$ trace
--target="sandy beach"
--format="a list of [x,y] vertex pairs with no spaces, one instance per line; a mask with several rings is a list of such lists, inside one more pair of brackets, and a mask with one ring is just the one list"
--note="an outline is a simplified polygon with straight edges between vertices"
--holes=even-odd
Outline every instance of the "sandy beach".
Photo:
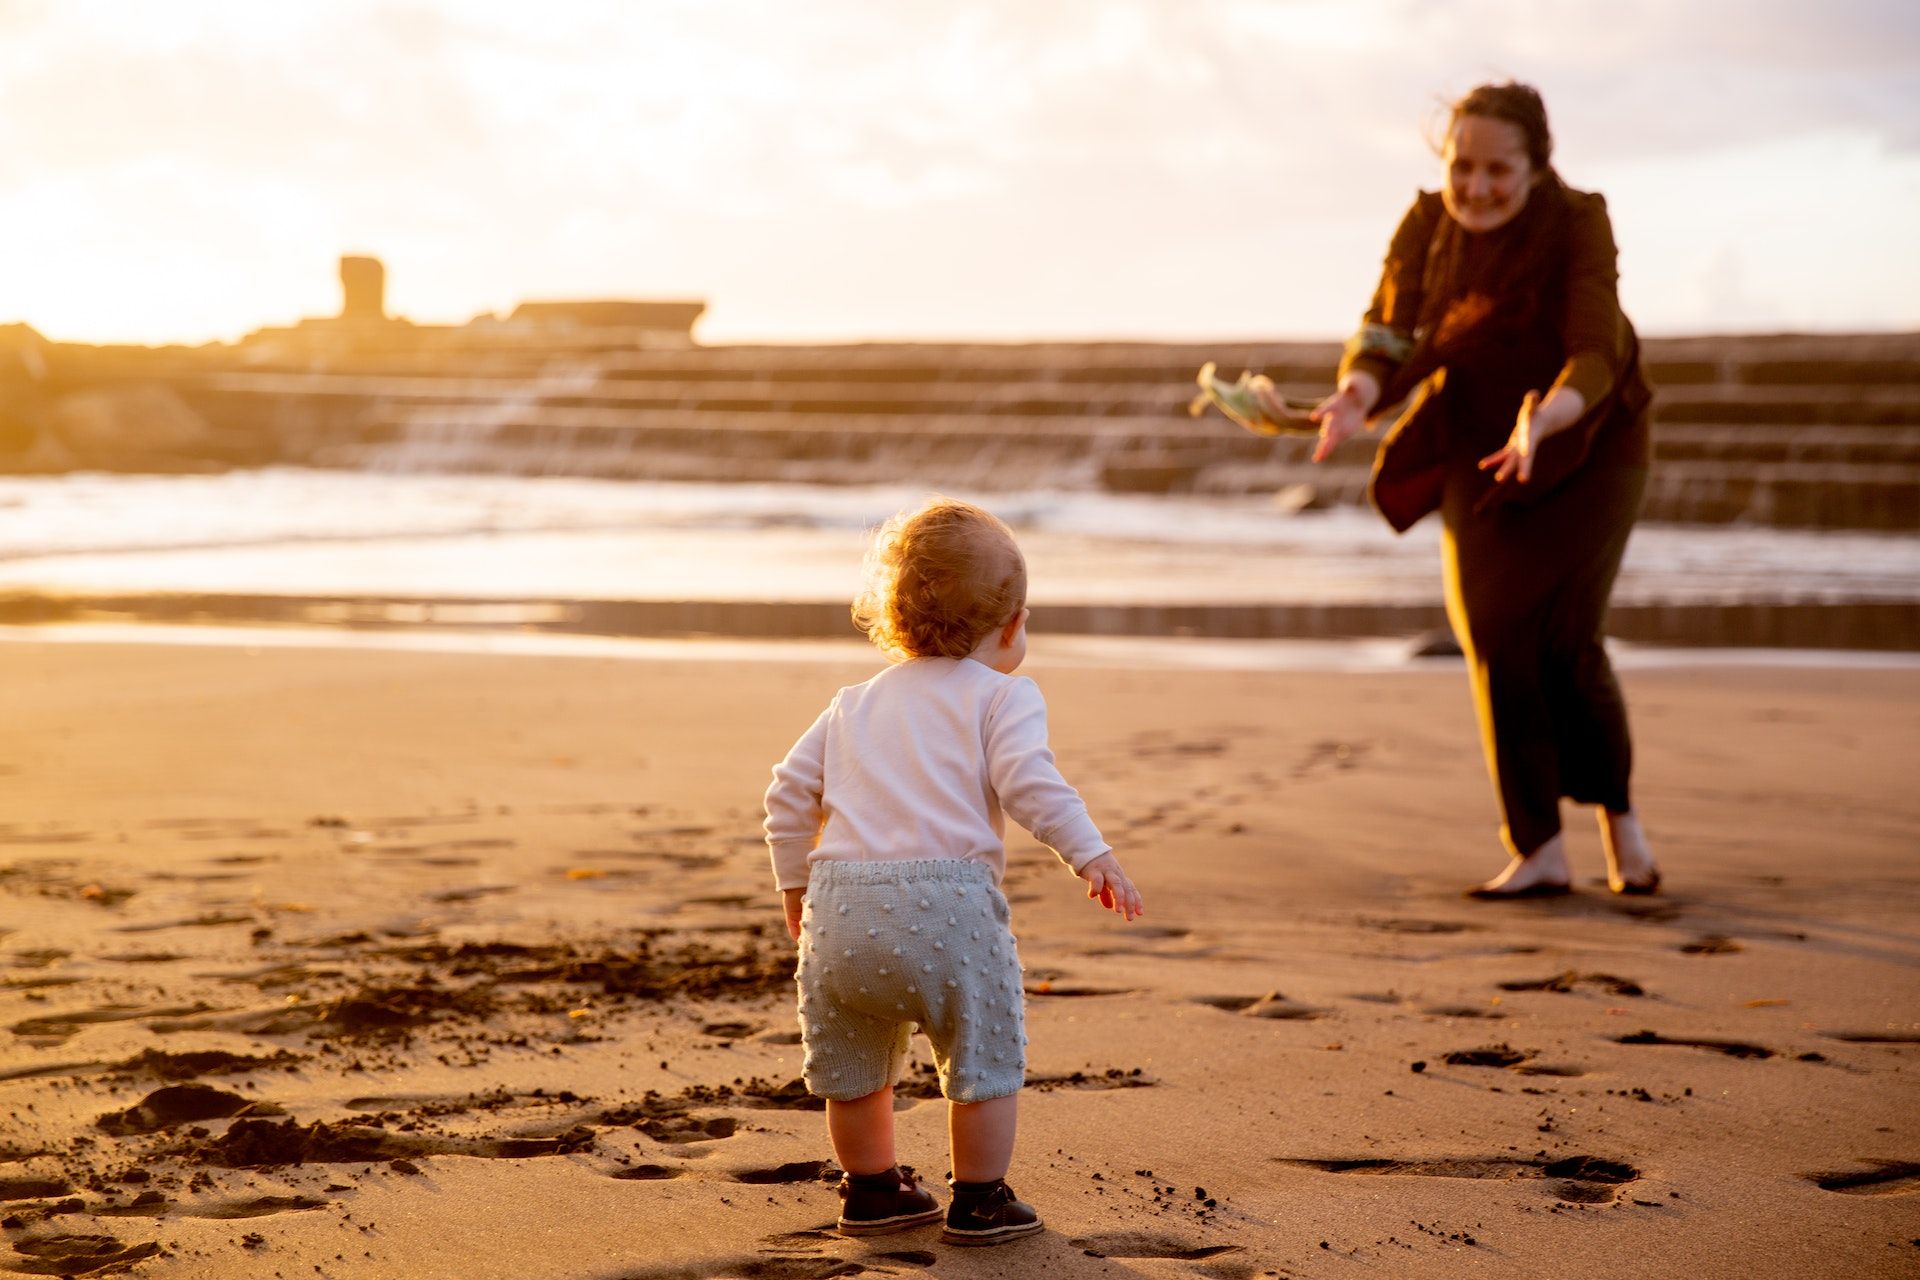
[[[870,655],[754,662],[76,643],[6,645],[0,695],[0,1270],[46,1275],[818,1280],[825,1277],[1888,1276],[1920,1272],[1920,799],[1914,786],[1920,669],[1692,665],[1624,674],[1638,738],[1637,797],[1670,876],[1659,898],[1622,900],[1605,892],[1591,819],[1568,814],[1580,891],[1566,900],[1487,906],[1459,892],[1498,867],[1493,805],[1458,669],[1342,673],[1051,663],[1039,636],[1031,671],[1048,695],[1060,761],[1149,898],[1133,927],[1091,909],[1050,853],[1012,832],[1008,886],[1028,975],[1032,1059],[1012,1183],[1047,1216],[1046,1235],[998,1250],[953,1251],[930,1230],[864,1241],[838,1239],[822,1119],[799,1088],[790,963],[758,827],[768,769],[836,687],[872,674]],[[944,1109],[917,1068],[902,1091],[901,1156],[936,1179],[945,1168]]]

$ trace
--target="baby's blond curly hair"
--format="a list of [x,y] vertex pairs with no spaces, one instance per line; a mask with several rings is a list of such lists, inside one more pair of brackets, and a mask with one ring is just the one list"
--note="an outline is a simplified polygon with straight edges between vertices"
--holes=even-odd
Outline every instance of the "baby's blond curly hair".
[[865,558],[865,587],[852,603],[852,619],[876,646],[896,660],[925,657],[966,658],[989,632],[1009,622],[1026,604],[1025,562],[1006,524],[974,504],[936,497],[915,510],[896,515],[879,528]]

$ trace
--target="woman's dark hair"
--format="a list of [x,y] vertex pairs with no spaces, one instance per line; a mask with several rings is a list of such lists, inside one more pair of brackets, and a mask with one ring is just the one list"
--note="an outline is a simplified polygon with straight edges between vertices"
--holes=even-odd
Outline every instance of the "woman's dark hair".
[[1474,88],[1453,103],[1449,110],[1447,129],[1449,134],[1463,116],[1475,116],[1505,121],[1518,127],[1522,132],[1531,164],[1536,171],[1549,170],[1551,160],[1552,140],[1543,99],[1537,89],[1514,81],[1502,84],[1484,84]]
[[1498,347],[1538,331],[1543,317],[1563,305],[1556,291],[1566,255],[1567,215],[1563,183],[1551,165],[1552,143],[1543,99],[1532,86],[1512,82],[1477,86],[1451,105],[1445,121],[1448,135],[1463,117],[1476,116],[1509,122],[1519,129],[1538,181],[1520,214],[1496,231],[1498,252],[1473,255],[1466,253],[1469,236],[1451,217],[1442,217],[1428,250],[1417,329],[1425,330],[1427,360],[1438,361],[1460,355],[1468,347]]

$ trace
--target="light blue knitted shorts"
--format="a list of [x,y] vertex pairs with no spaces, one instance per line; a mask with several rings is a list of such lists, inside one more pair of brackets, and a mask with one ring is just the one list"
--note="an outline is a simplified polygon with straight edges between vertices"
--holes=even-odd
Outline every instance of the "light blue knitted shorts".
[[1010,926],[1010,910],[988,867],[976,861],[942,859],[863,862],[825,861],[811,865],[797,972],[805,1083],[813,1094],[841,1102],[860,1098],[897,1082],[905,1065],[911,1032],[917,1023],[931,1042],[943,1093],[953,1102],[978,1102],[1018,1093],[1024,1082],[1025,1048],[1022,972]]

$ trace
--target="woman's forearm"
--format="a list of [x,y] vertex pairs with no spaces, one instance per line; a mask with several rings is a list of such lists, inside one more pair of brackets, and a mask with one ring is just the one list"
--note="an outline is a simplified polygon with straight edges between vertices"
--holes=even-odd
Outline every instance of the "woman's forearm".
[[1561,384],[1553,389],[1535,408],[1532,418],[1532,435],[1534,444],[1575,424],[1585,412],[1587,402],[1583,393]]
[[1339,381],[1338,392],[1352,397],[1363,415],[1369,415],[1377,405],[1381,392],[1381,384],[1371,373],[1357,369],[1350,369]]

